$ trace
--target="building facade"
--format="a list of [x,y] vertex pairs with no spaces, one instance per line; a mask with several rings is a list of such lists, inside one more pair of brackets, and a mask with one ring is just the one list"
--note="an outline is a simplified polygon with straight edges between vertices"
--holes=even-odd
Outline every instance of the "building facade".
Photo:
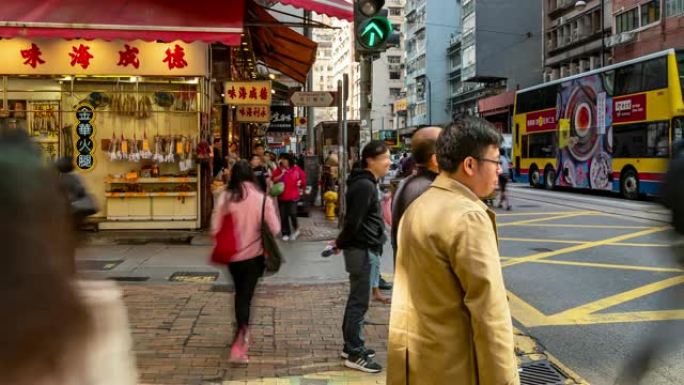
[[613,0],[589,0],[585,1],[571,0],[543,0],[544,27],[544,80],[549,81],[577,74],[598,68],[605,65],[611,64],[614,60],[607,43],[611,35],[612,25],[611,13]]
[[616,62],[627,60],[642,56],[650,53],[669,48],[684,48],[684,0],[652,0],[648,1],[624,0],[613,0],[613,8],[612,17],[614,29],[614,34],[608,42],[613,49]]
[[454,0],[435,1],[419,0],[407,0],[404,8],[405,12],[404,34],[405,58],[405,86],[407,102],[407,112],[406,125],[410,127],[443,124],[451,120],[447,103],[449,92],[449,84],[444,55],[449,45],[451,36],[460,30],[461,12],[460,1]]
[[449,77],[449,109],[452,116],[461,115],[480,115],[495,123],[502,132],[510,132],[510,122],[512,110],[512,96],[515,90],[540,83],[542,79],[541,20],[538,15],[541,11],[541,5],[538,0],[518,0],[514,2],[502,2],[494,0],[463,0],[462,5],[462,30],[460,34],[453,36],[446,52]]

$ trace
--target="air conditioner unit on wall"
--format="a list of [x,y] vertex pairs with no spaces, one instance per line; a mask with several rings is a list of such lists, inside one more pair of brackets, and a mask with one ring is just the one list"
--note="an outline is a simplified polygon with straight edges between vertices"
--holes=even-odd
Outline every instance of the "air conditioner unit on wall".
[[628,43],[634,41],[636,34],[635,32],[622,32],[624,33],[620,34],[620,44],[623,44]]

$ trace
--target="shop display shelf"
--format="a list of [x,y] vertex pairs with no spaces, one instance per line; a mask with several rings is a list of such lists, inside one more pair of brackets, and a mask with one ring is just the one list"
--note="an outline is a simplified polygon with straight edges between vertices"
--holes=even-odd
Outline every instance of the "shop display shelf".
[[140,197],[188,197],[197,196],[197,192],[192,191],[190,192],[122,192],[106,192],[105,196],[109,198],[117,198]]
[[149,184],[172,183],[196,183],[198,178],[194,177],[167,177],[139,178],[135,179],[115,178],[106,178],[106,183],[111,184]]

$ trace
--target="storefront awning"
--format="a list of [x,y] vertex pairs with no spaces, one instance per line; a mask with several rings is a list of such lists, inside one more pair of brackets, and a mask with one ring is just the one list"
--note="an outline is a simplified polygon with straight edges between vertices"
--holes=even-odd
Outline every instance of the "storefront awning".
[[515,99],[515,91],[508,91],[500,94],[485,98],[478,101],[478,109],[479,113],[483,116],[488,116],[501,113],[507,112],[513,106]]
[[198,1],[176,0],[98,0],[94,2],[90,0],[24,0],[4,2],[0,10],[0,37],[46,38],[123,40],[170,41],[181,40],[187,42],[197,41],[218,42],[228,45],[239,45],[243,28],[244,0],[206,0]]
[[275,0],[279,3],[314,12],[343,20],[353,21],[353,5],[351,1],[343,0]]
[[316,58],[317,44],[304,36],[285,26],[279,26],[279,22],[262,7],[250,2],[248,17],[251,21],[262,23],[269,26],[261,26],[249,27],[255,56],[267,66],[282,73],[301,84],[305,83],[308,74]]

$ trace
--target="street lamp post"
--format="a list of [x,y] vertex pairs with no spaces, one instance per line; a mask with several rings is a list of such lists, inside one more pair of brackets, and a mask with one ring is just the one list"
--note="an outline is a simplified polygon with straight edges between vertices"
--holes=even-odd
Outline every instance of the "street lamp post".
[[[604,56],[605,48],[605,14],[604,10],[605,4],[605,0],[600,0],[600,18],[601,40],[601,52],[600,61],[601,67],[605,66],[605,60]],[[581,9],[585,7],[587,3],[585,0],[577,0],[575,3],[575,7]]]

